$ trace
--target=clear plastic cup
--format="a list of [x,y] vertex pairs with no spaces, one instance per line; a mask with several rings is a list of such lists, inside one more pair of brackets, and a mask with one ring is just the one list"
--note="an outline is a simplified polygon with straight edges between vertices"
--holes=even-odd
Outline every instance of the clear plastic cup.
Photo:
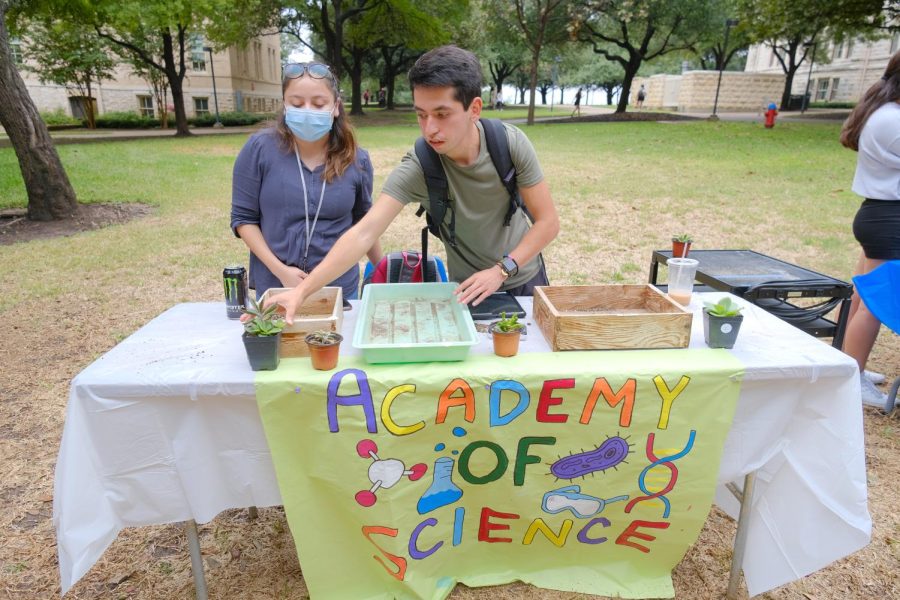
[[684,306],[690,304],[694,281],[699,263],[697,259],[683,258],[672,258],[667,261],[668,269],[668,296],[675,301]]

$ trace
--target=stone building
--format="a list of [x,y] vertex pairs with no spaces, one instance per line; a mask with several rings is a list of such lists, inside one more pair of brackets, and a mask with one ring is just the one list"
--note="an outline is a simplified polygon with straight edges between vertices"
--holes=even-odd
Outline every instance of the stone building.
[[[680,75],[660,74],[644,78],[635,78],[631,88],[631,104],[635,104],[637,93],[642,83],[645,87],[646,95],[644,103],[645,108],[677,110],[683,112],[712,112],[719,78],[719,71],[697,70],[699,71],[686,71]],[[761,110],[771,101],[779,102],[784,84],[784,75],[775,73],[754,73],[731,71],[723,71],[716,111],[723,112],[756,112]]]
[[[890,57],[900,49],[900,32],[895,32],[889,37],[871,41],[853,39],[842,42],[825,42],[829,63],[813,63],[811,74],[808,61],[802,63],[792,82],[792,94],[802,96],[808,88],[812,102],[857,102],[864,92],[881,77]],[[750,47],[745,71],[754,73],[765,74],[784,73],[771,47],[764,45]]]
[[[204,115],[214,112],[217,99],[219,111],[274,112],[281,103],[281,49],[279,35],[265,35],[253,39],[244,47],[230,47],[212,55],[212,65],[202,37],[192,36],[190,49],[186,55],[187,72],[184,79],[184,104],[188,117]],[[134,112],[147,116],[159,116],[158,107],[149,82],[135,75],[130,65],[120,64],[116,69],[112,79],[99,82],[93,90],[93,100],[98,114],[123,111]],[[23,68],[23,40],[12,38],[11,43],[14,58],[31,97],[40,112],[60,110],[74,117],[83,117],[82,100],[76,91],[59,85],[41,83],[37,74]],[[168,104],[172,103],[171,92],[168,93]],[[213,88],[213,71],[215,78],[215,95]]]

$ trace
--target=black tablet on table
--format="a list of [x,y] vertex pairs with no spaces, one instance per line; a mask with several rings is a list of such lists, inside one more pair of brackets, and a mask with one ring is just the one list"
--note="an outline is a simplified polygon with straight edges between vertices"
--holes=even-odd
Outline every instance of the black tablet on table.
[[468,307],[473,320],[492,320],[501,318],[501,313],[505,313],[508,318],[514,314],[521,318],[525,317],[526,313],[516,298],[511,294],[507,292],[498,292],[489,296],[476,306],[469,304]]

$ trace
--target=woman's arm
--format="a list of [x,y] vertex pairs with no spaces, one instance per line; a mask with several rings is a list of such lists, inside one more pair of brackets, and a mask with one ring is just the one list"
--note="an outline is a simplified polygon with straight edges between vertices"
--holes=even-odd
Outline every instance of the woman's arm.
[[271,250],[266,242],[258,225],[252,224],[243,224],[237,226],[235,230],[250,251],[263,262],[270,272],[280,280],[283,286],[292,288],[298,285],[308,274],[297,267],[285,265]]

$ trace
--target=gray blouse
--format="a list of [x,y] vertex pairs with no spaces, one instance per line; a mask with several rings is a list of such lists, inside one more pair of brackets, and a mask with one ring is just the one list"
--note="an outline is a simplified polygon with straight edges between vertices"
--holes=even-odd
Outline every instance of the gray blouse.
[[[308,255],[304,261],[306,242],[306,212],[304,208],[304,196],[296,155],[282,148],[276,131],[271,128],[252,135],[239,154],[233,172],[231,227],[237,237],[237,226],[244,224],[258,224],[268,246],[281,261],[309,272],[319,264],[338,238],[367,213],[372,204],[373,168],[368,153],[360,148],[357,152],[357,160],[339,177],[327,183],[317,222],[312,232]],[[306,181],[309,224],[311,229],[318,208],[323,183],[324,165],[311,170],[303,165],[303,175]],[[281,281],[251,252],[250,257],[249,282],[259,298],[269,287],[282,287]],[[355,297],[359,278],[358,268],[354,266],[329,285],[342,287],[345,297]]]

